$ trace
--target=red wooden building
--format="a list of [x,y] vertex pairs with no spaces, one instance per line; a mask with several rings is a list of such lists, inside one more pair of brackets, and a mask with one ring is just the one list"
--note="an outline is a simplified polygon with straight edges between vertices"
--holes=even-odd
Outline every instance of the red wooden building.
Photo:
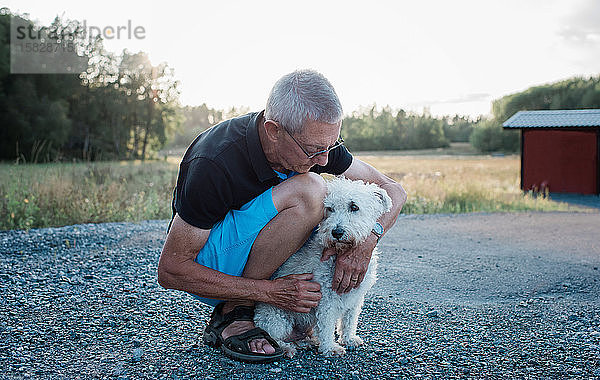
[[550,192],[561,193],[600,194],[600,109],[580,110],[519,111],[503,124],[504,129],[521,129],[521,188],[526,191],[532,190],[543,191],[547,188]]

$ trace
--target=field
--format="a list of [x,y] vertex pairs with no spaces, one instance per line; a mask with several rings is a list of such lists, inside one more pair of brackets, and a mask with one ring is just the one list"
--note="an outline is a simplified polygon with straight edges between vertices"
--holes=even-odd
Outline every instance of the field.
[[[120,221],[137,221],[151,219],[167,219],[171,217],[171,195],[177,176],[179,156],[171,156],[159,161],[133,162],[64,163],[29,165],[0,164],[0,229],[25,229],[75,224]],[[513,211],[537,210],[542,211],[565,211],[574,208],[544,198],[522,193],[519,188],[519,175],[520,165],[518,156],[497,157],[474,155],[463,147],[454,147],[446,151],[366,153],[356,156],[371,164],[389,176],[401,182],[410,195],[402,213],[414,214]]]
[[359,157],[401,183],[409,194],[409,198],[403,210],[404,213],[413,214],[448,213],[458,213],[482,211],[492,212],[497,211],[521,211],[530,210],[547,211],[568,210],[567,205],[550,201],[541,197],[535,197],[531,194],[523,194],[520,188],[520,160],[518,156],[501,157],[479,156],[426,156],[364,155]]
[[108,162],[90,163],[19,165],[0,164],[0,184],[1,214],[0,229],[24,229],[74,224],[171,218],[171,196],[177,175],[177,165],[164,161],[152,162]]

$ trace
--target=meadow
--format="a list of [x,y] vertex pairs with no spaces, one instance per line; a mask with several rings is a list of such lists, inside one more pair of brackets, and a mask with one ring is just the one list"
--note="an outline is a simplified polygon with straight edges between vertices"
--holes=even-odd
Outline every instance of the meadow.
[[[74,224],[125,221],[137,221],[151,219],[169,219],[171,215],[171,198],[177,175],[180,156],[168,156],[164,160],[82,163],[16,164],[0,163],[0,229],[24,229],[60,226]],[[526,211],[561,211],[574,210],[571,206],[529,193],[523,194],[519,188],[520,161],[518,156],[497,157],[476,155],[461,148],[443,151],[362,153],[355,155],[403,184],[410,196],[402,212],[408,214]]]

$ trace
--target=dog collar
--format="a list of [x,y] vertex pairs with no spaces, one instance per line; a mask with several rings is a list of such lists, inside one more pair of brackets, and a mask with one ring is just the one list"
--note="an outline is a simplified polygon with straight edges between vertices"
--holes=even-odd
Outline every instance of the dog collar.
[[380,223],[376,222],[371,232],[376,235],[377,239],[377,243],[378,243],[382,236],[384,232],[384,228],[383,227]]

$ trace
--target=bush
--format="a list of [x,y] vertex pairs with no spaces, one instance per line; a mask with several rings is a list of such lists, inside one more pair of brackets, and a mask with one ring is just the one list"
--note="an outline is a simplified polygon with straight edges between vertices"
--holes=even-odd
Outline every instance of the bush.
[[517,131],[509,131],[503,130],[500,124],[496,120],[492,119],[493,120],[482,120],[476,125],[473,132],[470,137],[471,145],[483,153],[487,153],[497,151],[501,151],[509,153],[513,153],[519,150],[520,143],[519,132]]

